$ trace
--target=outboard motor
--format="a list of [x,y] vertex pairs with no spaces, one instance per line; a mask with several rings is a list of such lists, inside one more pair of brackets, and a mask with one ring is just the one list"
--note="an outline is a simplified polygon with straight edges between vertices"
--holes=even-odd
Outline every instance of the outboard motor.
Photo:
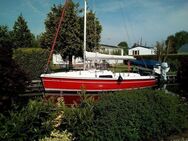
[[162,79],[162,80],[167,81],[167,75],[166,75],[170,68],[171,67],[169,67],[167,62],[165,62],[161,63],[161,64],[154,67],[154,71],[155,73],[160,75]]
[[167,63],[168,62],[164,62],[162,63],[161,64],[161,75],[163,79],[163,80],[167,81],[167,76],[166,75],[170,68]]

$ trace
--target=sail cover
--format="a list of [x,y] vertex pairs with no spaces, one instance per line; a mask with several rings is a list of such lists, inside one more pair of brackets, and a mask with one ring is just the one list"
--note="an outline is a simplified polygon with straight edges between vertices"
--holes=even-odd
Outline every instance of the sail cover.
[[87,52],[86,50],[86,59],[89,60],[109,60],[107,59],[112,60],[134,60],[136,59],[132,56],[127,56],[129,55],[124,56],[118,55],[113,55],[103,54],[96,52]]

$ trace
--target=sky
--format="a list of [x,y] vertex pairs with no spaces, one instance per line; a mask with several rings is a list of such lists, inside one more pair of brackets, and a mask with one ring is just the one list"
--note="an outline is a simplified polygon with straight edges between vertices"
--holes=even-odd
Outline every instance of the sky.
[[[101,35],[101,44],[114,45],[118,45],[122,41],[128,41],[129,47],[138,42],[142,41],[142,45],[153,46],[155,45],[157,41],[161,42],[166,40],[169,35],[173,35],[177,32],[184,30],[184,31],[188,31],[188,0],[88,0],[88,8],[95,12],[97,17],[101,24],[103,29]],[[64,4],[64,0],[0,0],[0,25],[7,25],[9,28],[11,30],[17,18],[21,13],[27,22],[28,26],[32,33],[38,35],[45,31],[45,27],[44,22],[53,4]],[[80,3],[80,8],[84,7],[83,0],[72,0],[76,3]]]

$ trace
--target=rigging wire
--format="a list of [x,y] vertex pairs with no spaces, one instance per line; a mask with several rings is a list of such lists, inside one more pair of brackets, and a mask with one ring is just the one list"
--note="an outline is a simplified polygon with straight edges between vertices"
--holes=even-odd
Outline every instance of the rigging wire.
[[58,24],[58,28],[56,30],[55,36],[54,37],[53,44],[52,44],[50,53],[48,59],[46,66],[44,71],[47,72],[49,64],[50,64],[53,52],[54,52],[54,48],[56,44],[56,42],[59,32],[61,28],[61,25],[64,19],[65,11],[65,10],[67,6],[67,4],[69,0],[66,0],[64,6],[62,10],[62,13]]
[[127,25],[126,22],[123,21],[125,18],[125,16],[122,5],[121,0],[118,0],[118,3],[120,8],[120,12],[122,17],[122,22],[123,28],[128,39],[128,41],[131,41],[130,38],[128,31]]
[[[123,14],[126,13],[122,10],[127,8],[123,8],[122,5],[125,4],[125,1],[121,0],[118,0],[120,6],[122,18],[123,19],[122,22],[125,18],[126,20],[125,16],[126,17],[125,15],[127,15],[127,20],[128,22],[129,20],[128,15],[127,14]],[[135,35],[132,28],[132,24],[130,24],[130,27],[134,40],[136,40],[135,36],[133,35]],[[144,64],[145,68],[149,68],[148,67],[142,56],[140,56],[141,59]],[[129,33],[127,31],[127,35],[128,39],[132,45]],[[122,24],[126,26],[124,26],[125,32],[127,30],[128,31],[127,25],[125,21],[125,24]]]
[[[93,0],[93,9],[92,7],[93,11],[94,15],[95,13],[94,18],[94,22],[93,20],[94,24],[94,37],[95,35],[94,42],[94,52],[95,52],[99,51],[99,47],[97,45],[97,38],[96,40],[97,36],[96,25],[96,16],[95,18],[96,14],[96,10],[95,12],[96,8],[95,2],[97,1]],[[95,65],[97,63],[96,58],[95,58],[93,62],[94,62]]]
[[[124,24],[124,29],[127,34],[128,40],[131,45],[133,45],[134,41],[132,40],[136,40],[135,33],[133,29],[134,29],[133,26],[132,22],[128,22],[131,21],[129,15],[124,13],[129,13],[125,10],[127,10],[127,8],[123,8],[122,4],[123,5],[127,5],[126,4],[124,0],[118,0],[120,7],[121,14],[122,18],[123,26]],[[129,32],[131,32],[131,37],[129,33]],[[127,25],[129,24],[129,29]],[[124,21],[126,18],[126,22]]]

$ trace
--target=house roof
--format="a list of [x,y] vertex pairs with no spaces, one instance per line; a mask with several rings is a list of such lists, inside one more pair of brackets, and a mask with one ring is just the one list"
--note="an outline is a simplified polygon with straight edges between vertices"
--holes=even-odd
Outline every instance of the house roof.
[[112,48],[120,48],[117,46],[108,45],[104,44],[101,44],[100,43],[101,47]]
[[131,49],[139,47],[150,49],[153,49],[155,47],[149,47],[137,44],[134,44],[133,46],[128,49]]
[[186,52],[187,54],[188,50],[188,43],[185,43],[187,44],[182,45],[178,51],[180,53],[182,53]]

